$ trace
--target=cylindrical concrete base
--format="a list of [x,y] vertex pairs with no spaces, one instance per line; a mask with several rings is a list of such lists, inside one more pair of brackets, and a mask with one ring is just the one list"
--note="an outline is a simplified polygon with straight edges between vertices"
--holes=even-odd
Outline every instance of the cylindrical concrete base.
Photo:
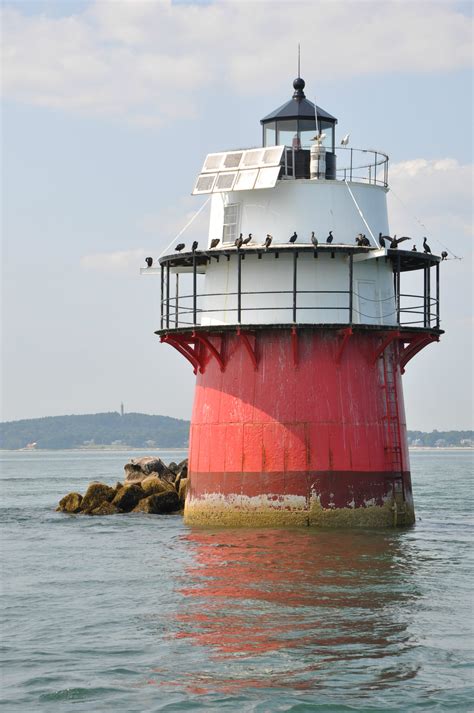
[[378,355],[385,335],[368,330],[352,334],[334,331],[271,329],[247,336],[237,334],[209,337],[223,358],[224,367],[209,354],[202,373],[198,373],[192,421],[189,460],[190,485],[185,510],[185,522],[199,525],[294,526],[380,527],[412,524],[414,517],[401,380],[398,362],[398,342],[394,340]]

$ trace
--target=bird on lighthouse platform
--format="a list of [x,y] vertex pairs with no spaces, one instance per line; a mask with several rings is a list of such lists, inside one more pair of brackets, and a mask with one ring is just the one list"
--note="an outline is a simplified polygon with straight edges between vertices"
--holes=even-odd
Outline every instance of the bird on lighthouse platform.
[[210,245],[210,249],[212,249],[216,248],[220,241],[220,239],[212,239]]
[[151,257],[146,257],[145,260],[146,263],[148,268],[152,267],[153,263],[153,258]]
[[425,236],[423,239],[423,244],[424,252],[428,254],[429,253],[431,253],[431,249],[427,242],[427,238]]
[[441,255],[442,261],[446,260],[448,257],[448,252],[446,251],[442,251]]
[[385,241],[390,239],[389,236],[383,236],[381,232],[379,232],[379,237],[378,237],[381,248],[385,248],[386,247],[386,243]]
[[243,239],[243,244],[245,245],[249,244],[252,240],[253,236],[252,237],[252,233],[249,233],[247,238]]
[[240,236],[240,237],[236,239],[234,244],[239,251],[243,244],[243,238],[241,233]]
[[193,253],[197,250],[198,246],[198,241],[194,241],[192,244],[192,248],[191,248]]
[[393,249],[397,249],[399,244],[404,241],[409,240],[411,240],[411,238],[405,236],[397,239],[396,234],[391,239],[390,248]]
[[329,231],[329,233],[326,239],[326,243],[329,244],[331,244],[332,243],[334,238],[333,237],[332,231]]
[[289,242],[291,243],[295,243],[295,240],[296,242],[298,236],[297,235],[296,230],[290,238],[289,237]]
[[319,243],[314,231],[312,231],[311,236],[311,241],[313,245],[313,246],[317,248]]
[[350,134],[346,134],[341,141],[341,146],[347,146],[349,142]]
[[180,244],[176,245],[175,249],[177,252],[181,252],[185,247],[185,243],[178,243]]
[[267,235],[264,244],[266,249],[267,248],[271,245],[271,244],[273,237],[272,235],[268,234]]

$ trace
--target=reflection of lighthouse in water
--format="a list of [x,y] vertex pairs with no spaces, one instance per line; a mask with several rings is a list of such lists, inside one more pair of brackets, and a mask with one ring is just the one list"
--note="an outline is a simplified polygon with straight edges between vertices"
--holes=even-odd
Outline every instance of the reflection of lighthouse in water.
[[[193,193],[212,195],[208,245],[160,258],[162,318],[158,335],[190,361],[197,375],[189,454],[190,487],[184,512],[187,523],[271,525],[394,526],[413,523],[414,517],[401,378],[407,362],[428,343],[439,338],[439,257],[379,244],[375,236],[389,234],[386,201],[388,186],[388,158],[384,153],[342,147],[336,150],[335,131],[337,119],[305,99],[303,79],[297,78],[292,99],[263,119],[263,148],[208,154]],[[401,283],[404,274],[415,272],[424,277],[420,296],[403,294]]]

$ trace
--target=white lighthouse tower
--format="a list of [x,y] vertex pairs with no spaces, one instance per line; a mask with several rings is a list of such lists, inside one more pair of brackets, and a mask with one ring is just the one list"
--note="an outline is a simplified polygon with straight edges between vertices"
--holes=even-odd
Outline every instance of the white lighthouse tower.
[[[197,376],[189,455],[190,486],[184,515],[188,523],[211,524],[358,526],[395,526],[413,523],[414,517],[401,377],[407,362],[424,346],[439,339],[439,256],[413,251],[411,243],[379,239],[390,234],[387,215],[388,157],[385,153],[336,146],[336,118],[305,99],[303,78],[295,79],[292,99],[261,120],[264,141],[262,147],[208,154],[195,185],[194,194],[212,194],[209,234],[198,243],[160,258],[161,290],[160,340],[172,346],[190,361]],[[423,277],[418,295],[402,292],[402,275],[413,270]],[[144,268],[151,275],[156,268]]]

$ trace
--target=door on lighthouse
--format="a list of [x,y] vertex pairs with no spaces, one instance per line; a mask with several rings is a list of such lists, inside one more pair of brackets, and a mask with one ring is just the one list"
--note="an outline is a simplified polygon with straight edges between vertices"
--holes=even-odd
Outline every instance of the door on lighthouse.
[[359,318],[359,324],[380,324],[380,302],[377,296],[376,286],[376,282],[371,280],[357,280],[357,291]]

